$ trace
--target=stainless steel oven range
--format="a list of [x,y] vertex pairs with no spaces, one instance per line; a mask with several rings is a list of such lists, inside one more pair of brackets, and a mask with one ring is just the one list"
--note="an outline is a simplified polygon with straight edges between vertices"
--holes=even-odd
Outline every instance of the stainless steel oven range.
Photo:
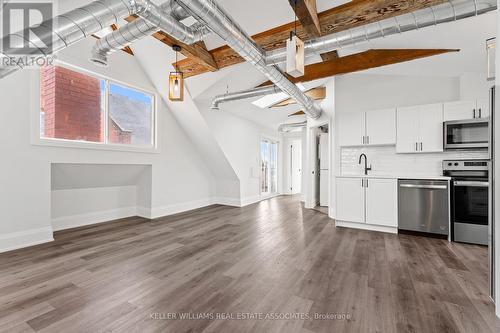
[[443,175],[452,177],[451,186],[451,236],[452,241],[483,245],[488,245],[488,225],[489,203],[489,160],[443,160]]

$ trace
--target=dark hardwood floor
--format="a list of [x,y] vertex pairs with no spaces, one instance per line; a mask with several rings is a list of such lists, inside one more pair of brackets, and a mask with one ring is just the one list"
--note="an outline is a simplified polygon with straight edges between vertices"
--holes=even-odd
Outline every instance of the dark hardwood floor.
[[[449,243],[445,240],[336,228],[326,215],[314,210],[304,210],[297,198],[278,197],[243,208],[215,206],[152,221],[136,218],[55,233],[55,242],[0,255],[0,332],[299,332],[500,332],[500,325],[494,314],[494,306],[487,296],[487,251],[484,247]],[[183,313],[191,313],[191,319],[179,319]]]

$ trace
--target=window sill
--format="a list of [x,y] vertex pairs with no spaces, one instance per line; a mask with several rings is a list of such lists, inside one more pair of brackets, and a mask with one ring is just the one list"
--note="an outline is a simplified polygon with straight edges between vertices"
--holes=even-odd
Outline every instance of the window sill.
[[97,143],[81,141],[76,141],[60,139],[44,139],[41,138],[33,140],[32,145],[39,146],[70,148],[82,149],[101,150],[123,152],[130,152],[143,153],[156,154],[160,153],[160,149],[157,147],[131,146],[126,145],[112,144]]

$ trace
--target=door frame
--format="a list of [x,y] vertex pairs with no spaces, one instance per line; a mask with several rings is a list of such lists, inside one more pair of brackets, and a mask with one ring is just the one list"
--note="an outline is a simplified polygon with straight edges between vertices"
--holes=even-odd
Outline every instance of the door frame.
[[[261,135],[259,139],[259,182],[258,187],[259,185],[259,194],[261,198],[265,198],[272,197],[278,195],[279,191],[280,173],[280,165],[279,160],[280,160],[279,156],[280,152],[280,141],[276,139],[269,136]],[[270,192],[262,192],[262,152],[261,145],[263,141],[268,141],[271,147],[272,143],[276,144],[277,153],[276,154],[276,191],[274,192],[268,191]],[[269,150],[269,157],[271,157],[271,150]],[[270,175],[270,170],[269,173]]]
[[[332,133],[333,131],[331,119],[326,119],[323,121],[315,122],[313,126],[307,126],[306,131],[306,146],[307,150],[306,155],[306,167],[303,166],[303,175],[306,174],[306,183],[305,181],[306,189],[304,190],[305,196],[305,200],[304,207],[309,209],[315,208],[317,204],[314,200],[314,192],[316,189],[312,180],[312,176],[313,163],[316,163],[318,151],[316,156],[312,156],[312,151],[314,151],[316,144],[316,151],[317,149],[316,140],[312,140],[315,131],[322,126],[328,126],[329,161],[329,180],[328,184],[329,206],[329,214],[331,218],[332,204],[332,189],[333,191],[332,182],[332,160],[333,156],[332,151]],[[319,204],[319,197],[318,202]]]

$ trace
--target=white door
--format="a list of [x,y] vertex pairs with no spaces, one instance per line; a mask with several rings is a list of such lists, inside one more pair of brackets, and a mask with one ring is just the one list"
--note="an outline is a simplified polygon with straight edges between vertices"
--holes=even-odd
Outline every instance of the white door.
[[420,134],[418,151],[422,152],[443,152],[443,108],[442,104],[432,104],[430,105],[424,105],[420,106],[419,123]]
[[387,145],[396,143],[396,111],[393,107],[393,109],[375,110],[366,112],[366,129],[367,143],[371,145]]
[[490,112],[489,101],[488,99],[484,100],[483,99],[479,99],[480,100],[477,100],[476,110],[477,108],[476,118],[486,118],[490,116]]
[[397,227],[397,179],[368,179],[366,190],[366,223],[376,225],[395,227]]
[[301,193],[302,173],[301,175],[302,169],[302,146],[300,140],[293,140],[290,149],[290,171],[291,169],[290,178],[290,194],[294,194]]
[[327,207],[329,206],[328,185],[329,179],[329,170],[327,169],[321,169],[320,172],[320,206]]
[[[462,120],[467,119],[472,119],[476,116],[474,116],[476,108],[476,101],[457,101],[455,102],[444,103],[444,121]],[[478,115],[478,112],[475,113]]]
[[419,135],[419,106],[413,106],[411,107],[403,107],[397,109],[397,130],[396,153],[412,153],[417,151],[417,143]]
[[339,142],[340,146],[352,146],[363,145],[363,138],[365,135],[365,112],[344,112],[342,113],[338,113],[338,122]]
[[364,223],[365,221],[365,189],[363,186],[363,178],[337,178],[336,183],[337,189],[336,193],[337,209],[337,220]]
[[319,151],[320,165],[320,169],[329,169],[329,148],[328,137],[328,133],[321,133],[320,136],[320,141],[319,143],[320,147]]

